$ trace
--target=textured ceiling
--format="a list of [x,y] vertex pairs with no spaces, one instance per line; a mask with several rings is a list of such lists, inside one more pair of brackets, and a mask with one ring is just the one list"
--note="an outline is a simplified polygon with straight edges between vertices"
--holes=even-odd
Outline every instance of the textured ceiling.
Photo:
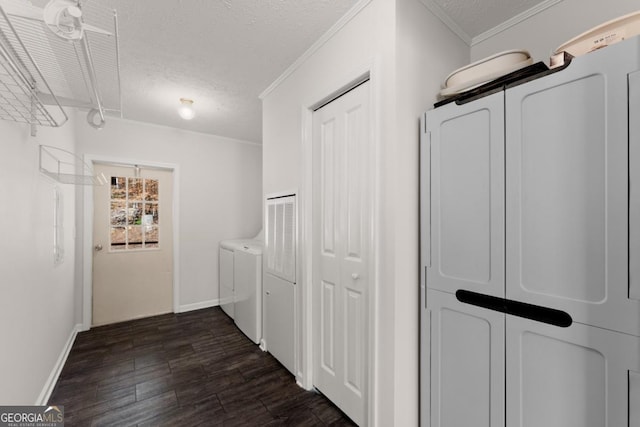
[[[355,4],[357,0],[96,0],[117,10],[119,20],[121,71],[124,118],[133,120],[153,123],[257,142],[261,142],[261,102],[257,96]],[[180,97],[193,99],[196,116],[191,122],[180,119],[177,113]],[[34,0],[33,3],[42,5],[47,0]]]
[[534,7],[543,2],[543,0],[427,0],[434,3],[441,8],[443,12],[465,32],[471,39]]
[[[357,2],[357,0],[84,0],[97,1],[118,11],[119,21],[123,114],[126,119],[152,123],[257,142],[261,142],[261,103],[258,96]],[[434,4],[470,39],[543,2],[539,0],[421,0],[426,3]],[[177,113],[180,98],[193,98],[196,117],[190,121],[183,121]],[[35,5],[44,6],[48,0],[31,0]]]

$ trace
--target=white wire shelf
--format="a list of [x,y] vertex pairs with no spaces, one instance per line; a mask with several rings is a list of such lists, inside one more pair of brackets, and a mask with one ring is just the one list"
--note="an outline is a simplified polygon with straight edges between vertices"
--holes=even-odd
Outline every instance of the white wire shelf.
[[61,125],[69,119],[59,103],[57,109],[47,108],[38,97],[39,93],[47,94],[55,98],[44,77],[39,71],[17,34],[11,22],[1,6],[0,9],[0,119],[9,120],[25,123],[56,127]]
[[106,177],[102,174],[95,175],[92,167],[86,163],[78,156],[66,150],[51,146],[44,145],[40,145],[39,159],[39,163],[40,172],[56,181],[64,184],[85,185],[105,185],[107,181]]
[[[58,127],[65,123],[68,117],[62,107],[66,106],[89,110],[88,120],[92,126],[99,128],[104,125],[105,113],[122,116],[117,16],[115,11],[107,8],[97,0],[78,1],[77,5],[82,11],[82,24],[96,28],[102,31],[83,31],[82,38],[75,40],[67,40],[55,34],[44,20],[33,18],[39,9],[24,0],[0,0],[0,119],[10,120],[38,125]],[[93,121],[98,116],[99,124]]]

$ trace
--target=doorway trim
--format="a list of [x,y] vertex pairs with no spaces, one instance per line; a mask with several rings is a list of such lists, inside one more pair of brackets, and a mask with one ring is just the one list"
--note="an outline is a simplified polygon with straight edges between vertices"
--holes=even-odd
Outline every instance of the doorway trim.
[[[179,165],[170,163],[153,162],[144,160],[126,159],[107,156],[84,154],[85,163],[92,166],[96,163],[111,164],[121,166],[132,166],[137,165],[141,167],[160,168],[172,171],[173,180],[172,212],[173,216],[172,228],[173,234],[173,313],[181,312],[179,299],[180,291],[180,268],[179,259],[180,253],[179,222]],[[92,317],[93,269],[93,186],[86,186],[84,190],[83,211],[84,218],[83,225],[83,247],[82,252],[83,258],[82,329],[84,331],[91,329]]]
[[301,269],[298,279],[301,286],[297,304],[302,308],[296,321],[301,323],[296,350],[296,381],[302,387],[308,390],[313,389],[313,315],[313,181],[313,112],[322,106],[368,80],[370,84],[370,131],[372,146],[368,160],[370,164],[369,170],[371,186],[370,214],[371,232],[369,244],[371,249],[369,272],[372,281],[367,304],[369,324],[368,339],[367,424],[371,426],[377,425],[378,379],[377,374],[378,364],[379,320],[379,257],[381,205],[380,200],[380,155],[380,144],[382,129],[380,117],[381,105],[380,57],[374,56],[371,60],[342,74],[339,78],[319,87],[301,107],[302,131],[300,180],[302,184],[299,196],[300,251]]

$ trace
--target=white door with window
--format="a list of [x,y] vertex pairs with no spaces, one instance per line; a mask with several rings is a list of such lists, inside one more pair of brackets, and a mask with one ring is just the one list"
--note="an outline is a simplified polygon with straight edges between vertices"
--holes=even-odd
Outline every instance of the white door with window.
[[370,169],[369,161],[371,148],[369,113],[369,83],[364,83],[314,112],[313,123],[313,219],[313,258],[314,385],[359,425],[367,425],[366,409],[368,381],[368,347],[369,291],[370,285],[369,268],[371,248]]
[[92,325],[96,326],[173,312],[173,260],[172,205],[173,182],[172,171],[96,164],[94,168],[97,174],[103,173],[109,184],[94,188],[93,240],[94,244],[93,277]]

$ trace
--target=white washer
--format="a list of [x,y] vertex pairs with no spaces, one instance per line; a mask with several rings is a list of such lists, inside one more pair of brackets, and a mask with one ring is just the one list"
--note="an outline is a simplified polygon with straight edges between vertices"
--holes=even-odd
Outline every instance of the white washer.
[[235,297],[234,309],[235,313],[234,320],[239,329],[249,338],[255,343],[259,345],[262,335],[262,242],[256,241],[244,245],[240,248],[234,251],[234,275]]

